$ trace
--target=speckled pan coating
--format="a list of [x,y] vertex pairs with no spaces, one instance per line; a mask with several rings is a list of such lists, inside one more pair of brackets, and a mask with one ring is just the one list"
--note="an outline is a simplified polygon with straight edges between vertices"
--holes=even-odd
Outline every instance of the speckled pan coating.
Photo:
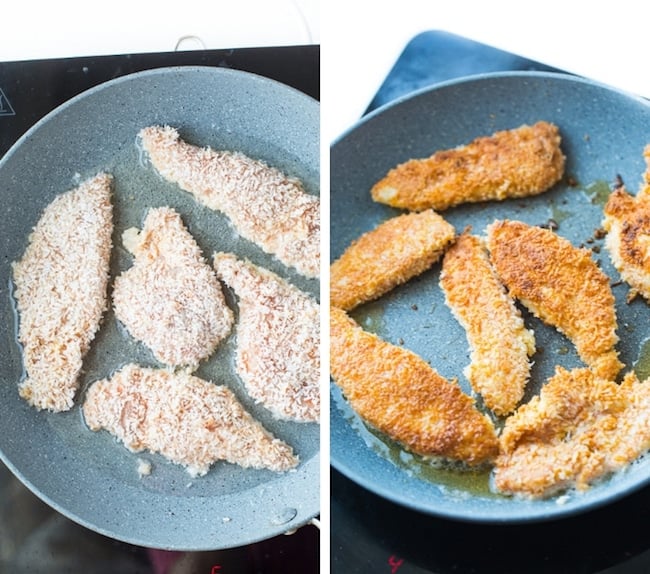
[[[234,333],[195,374],[228,385],[243,403],[272,433],[292,445],[302,461],[296,471],[284,474],[246,469],[219,462],[204,478],[190,479],[185,471],[154,455],[130,453],[107,433],[93,433],[86,428],[78,406],[63,414],[38,413],[19,398],[17,390],[22,371],[10,293],[10,263],[22,255],[28,234],[44,207],[57,195],[101,168],[115,175],[115,247],[111,264],[112,276],[131,265],[131,256],[121,247],[120,234],[128,227],[141,227],[147,208],[168,205],[178,211],[207,258],[215,251],[232,251],[272,270],[318,298],[319,284],[283,267],[252,244],[239,238],[228,221],[162,180],[146,162],[136,144],[136,133],[149,124],[174,124],[186,139],[200,145],[237,149],[253,157],[260,158],[302,179],[309,193],[319,194],[319,103],[287,86],[261,77],[224,68],[184,67],[160,69],[126,76],[98,86],[64,104],[30,129],[0,161],[0,193],[3,199],[4,222],[0,234],[1,312],[0,411],[0,448],[2,459],[31,490],[66,516],[105,535],[141,546],[189,550],[229,548],[268,538],[307,523],[319,510],[319,426],[275,421],[249,399],[234,373]],[[82,388],[133,360],[147,366],[158,366],[148,349],[132,340],[109,311],[86,360]],[[142,478],[138,476],[138,458],[153,462],[152,474]],[[227,301],[236,312],[236,299],[226,291]]]
[[[480,136],[543,119],[558,124],[567,161],[566,173],[575,183],[562,182],[547,193],[534,198],[457,207],[443,214],[459,231],[471,224],[473,233],[482,234],[487,224],[496,218],[510,217],[534,224],[547,224],[551,218],[560,224],[558,231],[577,245],[587,241],[601,225],[603,198],[595,191],[613,182],[619,173],[630,190],[637,191],[644,171],[643,148],[650,140],[650,104],[644,100],[578,77],[534,72],[519,72],[481,75],[445,83],[406,97],[370,114],[340,138],[331,148],[331,259],[337,258],[354,238],[398,212],[371,201],[369,190],[391,167],[410,158],[427,157],[436,150],[454,147]],[[418,476],[418,467],[408,473],[398,455],[382,445],[363,428],[333,385],[331,408],[331,463],[349,478],[380,495],[409,508],[433,514],[480,522],[516,522],[549,519],[579,512],[614,500],[650,481],[650,460],[646,460],[580,496],[531,502],[483,494],[439,484]],[[469,384],[462,373],[470,358],[465,333],[444,302],[444,295],[438,286],[440,265],[352,315],[366,327],[388,340],[421,354],[446,378],[456,377],[469,393]],[[613,288],[617,301],[621,360],[630,366],[637,360],[642,343],[650,336],[650,306],[638,299],[626,305],[627,286],[619,284]],[[568,367],[581,365],[571,343],[526,314],[526,320],[535,330],[538,348],[545,349],[531,358],[535,363],[526,398],[536,392],[558,363]],[[604,247],[594,256],[614,281],[618,279],[601,240],[586,244]]]

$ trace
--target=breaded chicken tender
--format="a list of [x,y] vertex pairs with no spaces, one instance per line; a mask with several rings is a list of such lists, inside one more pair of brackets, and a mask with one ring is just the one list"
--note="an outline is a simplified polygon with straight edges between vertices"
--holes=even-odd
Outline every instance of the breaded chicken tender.
[[216,253],[214,257],[214,267],[219,278],[234,291],[238,299],[239,314],[236,331],[236,370],[250,395],[278,418],[300,422],[318,422],[320,414],[320,395],[319,391],[320,369],[320,307],[314,299],[274,273],[227,253]]
[[332,377],[358,415],[374,427],[416,454],[464,462],[470,466],[488,462],[495,458],[498,450],[498,443],[494,427],[490,419],[478,411],[472,398],[462,392],[458,385],[445,379],[413,352],[393,345],[362,329],[342,310],[332,307],[330,311],[330,368]]
[[500,453],[494,471],[494,486],[502,493],[535,498],[547,497],[569,488],[586,489],[597,481],[622,469],[650,448],[650,383],[640,383],[632,373],[628,374],[621,385],[594,376],[593,372],[585,368],[568,371],[558,366],[555,374],[542,389],[540,395],[521,407],[507,421],[500,438]]
[[165,179],[175,183],[209,208],[224,213],[230,220],[240,235],[256,244],[267,253],[274,255],[284,264],[311,278],[318,277],[320,269],[320,201],[318,197],[306,193],[301,182],[264,163],[238,152],[224,151],[196,147],[182,140],[177,130],[171,127],[152,126],[141,130],[139,136],[152,164]]
[[72,190],[57,196],[46,208],[29,237],[29,242],[21,260],[13,264],[14,294],[19,315],[18,338],[23,347],[23,361],[26,375],[19,388],[20,395],[33,407],[55,411],[65,411],[73,406],[83,359],[99,327],[101,319],[107,307],[107,290],[113,225],[111,197],[112,175],[100,173]]
[[524,125],[515,129],[496,132],[492,136],[480,137],[468,144],[454,149],[439,151],[426,159],[412,159],[394,168],[380,181],[371,188],[372,200],[395,207],[416,211],[431,208],[441,211],[462,203],[515,198],[535,195],[546,191],[561,179],[564,173],[565,157],[560,147],[561,139],[557,126],[541,120],[532,126]]
[[631,287],[630,299],[640,293],[646,300],[650,301],[650,144],[644,150],[645,159],[648,166],[645,173],[645,182],[635,197],[629,194],[624,187],[614,190],[610,196],[604,208],[605,217],[603,221],[603,226],[607,233],[605,244],[613,264],[619,272],[623,280]]
[[455,228],[431,209],[423,212],[406,214],[388,219],[353,242],[337,260],[330,266],[330,304],[344,310],[350,310],[362,303],[375,299],[426,270],[439,260],[444,250],[455,238]]
[[123,234],[124,245],[135,257],[133,266],[115,279],[113,295],[114,306],[117,319],[122,322],[132,336],[149,347],[158,361],[171,366],[187,366],[195,370],[201,360],[207,358],[230,332],[234,321],[233,313],[226,304],[222,289],[213,270],[203,257],[199,247],[184,225],[179,214],[169,207],[149,209],[142,230],[130,229]]
[[89,386],[83,406],[84,419],[91,430],[105,429],[118,438],[130,451],[137,452],[145,450],[161,454],[173,462],[183,466],[193,476],[204,475],[216,461],[223,460],[249,468],[264,468],[276,471],[286,471],[298,465],[298,459],[287,444],[276,438],[248,413],[228,388],[204,380],[184,372],[173,373],[165,369],[150,369],[129,363],[111,378],[98,381]]
[[489,260],[487,250],[482,240],[466,231],[458,239],[444,256],[440,281],[448,305],[465,330],[471,350],[471,362],[464,371],[474,390],[481,394],[487,407],[499,415],[505,415],[513,411],[521,399],[530,374],[530,364],[529,357],[535,352],[535,340],[533,332],[525,328],[521,314],[501,283]]
[[576,248],[566,239],[549,230],[516,221],[502,220],[488,226],[488,244],[491,260],[499,276],[512,296],[517,299],[544,322],[553,326],[568,337],[575,345],[580,358],[601,378],[613,380],[623,366],[619,359],[615,347],[618,341],[615,301],[607,275],[601,271],[592,258],[589,250]]

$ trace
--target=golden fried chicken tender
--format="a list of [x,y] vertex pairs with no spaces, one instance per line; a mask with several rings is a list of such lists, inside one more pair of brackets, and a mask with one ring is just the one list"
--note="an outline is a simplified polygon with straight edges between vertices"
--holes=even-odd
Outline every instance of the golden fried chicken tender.
[[512,296],[522,302],[532,313],[564,334],[574,343],[581,359],[600,377],[613,380],[623,366],[619,359],[615,347],[618,341],[615,301],[607,275],[601,271],[592,258],[589,250],[576,248],[568,241],[550,230],[528,225],[520,221],[500,220],[488,226],[488,244],[491,260],[498,274]]
[[619,272],[623,280],[631,287],[630,294],[630,299],[639,294],[650,302],[650,144],[644,150],[647,167],[644,178],[644,183],[636,197],[629,194],[624,187],[618,188],[612,192],[604,208],[604,214],[603,227],[607,232],[605,244],[613,264]]
[[515,129],[496,132],[492,136],[479,137],[467,145],[453,149],[440,151],[425,159],[412,159],[390,170],[386,176],[371,188],[372,200],[395,207],[418,211],[429,208],[441,211],[462,203],[532,196],[546,191],[561,179],[564,173],[565,157],[560,147],[561,139],[558,127],[545,121],[540,121],[531,126],[523,125]]
[[375,228],[356,239],[330,267],[330,303],[334,306],[348,311],[362,303],[375,299],[426,270],[439,260],[444,250],[455,238],[455,228],[431,209],[420,213],[405,214],[388,219]]
[[490,419],[478,411],[472,398],[462,392],[458,385],[443,378],[420,357],[408,350],[392,345],[365,331],[342,310],[332,307],[330,313],[331,375],[354,410],[371,425],[416,454],[439,457],[475,465],[491,461],[497,455],[498,443],[494,427]]
[[535,498],[548,497],[568,488],[586,489],[596,481],[622,469],[650,448],[650,383],[640,383],[633,373],[628,374],[621,385],[596,377],[591,370],[585,368],[568,371],[558,366],[555,374],[542,389],[540,395],[518,409],[507,421],[500,437],[500,451],[494,470],[494,485],[501,493]]
[[530,357],[535,351],[535,340],[533,332],[525,328],[521,314],[499,279],[489,260],[487,250],[482,239],[465,231],[444,256],[440,281],[448,305],[465,330],[471,350],[471,363],[463,370],[474,390],[481,394],[486,406],[499,415],[505,415],[514,410],[521,399],[530,374]]

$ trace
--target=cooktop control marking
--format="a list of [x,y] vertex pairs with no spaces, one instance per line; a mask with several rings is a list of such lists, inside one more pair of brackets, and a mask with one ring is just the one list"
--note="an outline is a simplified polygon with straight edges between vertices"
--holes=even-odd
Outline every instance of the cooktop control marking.
[[15,115],[14,109],[12,107],[8,99],[0,87],[0,116],[11,116]]

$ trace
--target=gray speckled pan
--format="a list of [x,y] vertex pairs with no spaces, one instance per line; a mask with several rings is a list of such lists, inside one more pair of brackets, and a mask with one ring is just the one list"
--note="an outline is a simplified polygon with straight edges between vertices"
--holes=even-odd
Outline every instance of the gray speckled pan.
[[[459,232],[470,224],[479,235],[494,218],[520,219],[532,224],[544,224],[553,218],[559,225],[558,232],[575,243],[604,249],[593,255],[615,282],[618,278],[600,238],[589,244],[600,223],[609,185],[620,175],[631,192],[637,192],[646,166],[641,153],[650,140],[650,104],[644,100],[580,78],[544,73],[525,72],[482,75],[442,84],[400,100],[370,114],[334,143],[331,150],[331,257],[336,259],[352,240],[398,211],[371,201],[368,189],[392,167],[410,158],[426,157],[436,150],[462,145],[479,136],[543,119],[559,125],[567,158],[566,174],[576,181],[572,186],[564,182],[536,198],[458,207],[443,213]],[[525,501],[491,494],[487,474],[461,476],[453,471],[432,469],[369,431],[358,419],[333,384],[331,416],[331,460],[334,467],[367,489],[402,505],[428,513],[473,521],[507,522],[548,519],[582,511],[614,500],[650,481],[650,459],[637,462],[627,470],[581,494],[572,493],[545,501]],[[467,392],[470,388],[462,372],[470,359],[465,334],[445,304],[438,284],[440,264],[380,300],[355,310],[352,315],[367,329],[423,355],[444,377],[456,377]],[[612,288],[617,299],[621,358],[631,369],[644,355],[644,344],[650,336],[650,306],[640,298],[626,304],[627,286],[621,283]],[[526,399],[537,393],[557,363],[569,367],[581,365],[570,342],[527,314],[524,319],[536,331],[538,350]]]
[[[122,230],[142,223],[148,206],[170,205],[178,210],[208,259],[216,250],[233,252],[269,268],[318,298],[319,281],[304,279],[238,236],[224,217],[200,206],[188,195],[162,180],[144,160],[135,142],[139,129],[158,122],[177,126],[183,137],[196,145],[243,151],[302,179],[309,193],[319,194],[319,103],[294,89],[262,77],[223,68],[180,67],[137,73],[100,85],[62,105],[29,130],[0,161],[0,189],[4,218],[0,234],[1,308],[0,415],[0,451],[3,461],[35,494],[68,517],[100,533],[141,546],[187,550],[218,549],[244,545],[294,529],[306,523],[319,512],[319,425],[279,422],[249,399],[234,371],[235,332],[196,372],[199,376],[230,386],[249,410],[277,436],[292,445],[302,461],[296,471],[283,474],[246,469],[218,462],[206,476],[193,479],[184,469],[149,453],[132,454],[106,432],[93,433],[85,426],[79,405],[62,415],[36,411],[19,398],[16,386],[22,374],[20,351],[15,338],[16,323],[10,295],[10,263],[22,255],[28,235],[46,205],[56,196],[102,169],[115,175],[115,219],[113,275],[129,266],[132,260],[120,243]],[[109,311],[86,361],[80,398],[86,385],[131,361],[155,367],[155,360],[147,349],[132,341]],[[152,475],[140,478],[137,471],[139,457],[153,463]],[[234,295],[226,292],[230,304],[237,310]]]

